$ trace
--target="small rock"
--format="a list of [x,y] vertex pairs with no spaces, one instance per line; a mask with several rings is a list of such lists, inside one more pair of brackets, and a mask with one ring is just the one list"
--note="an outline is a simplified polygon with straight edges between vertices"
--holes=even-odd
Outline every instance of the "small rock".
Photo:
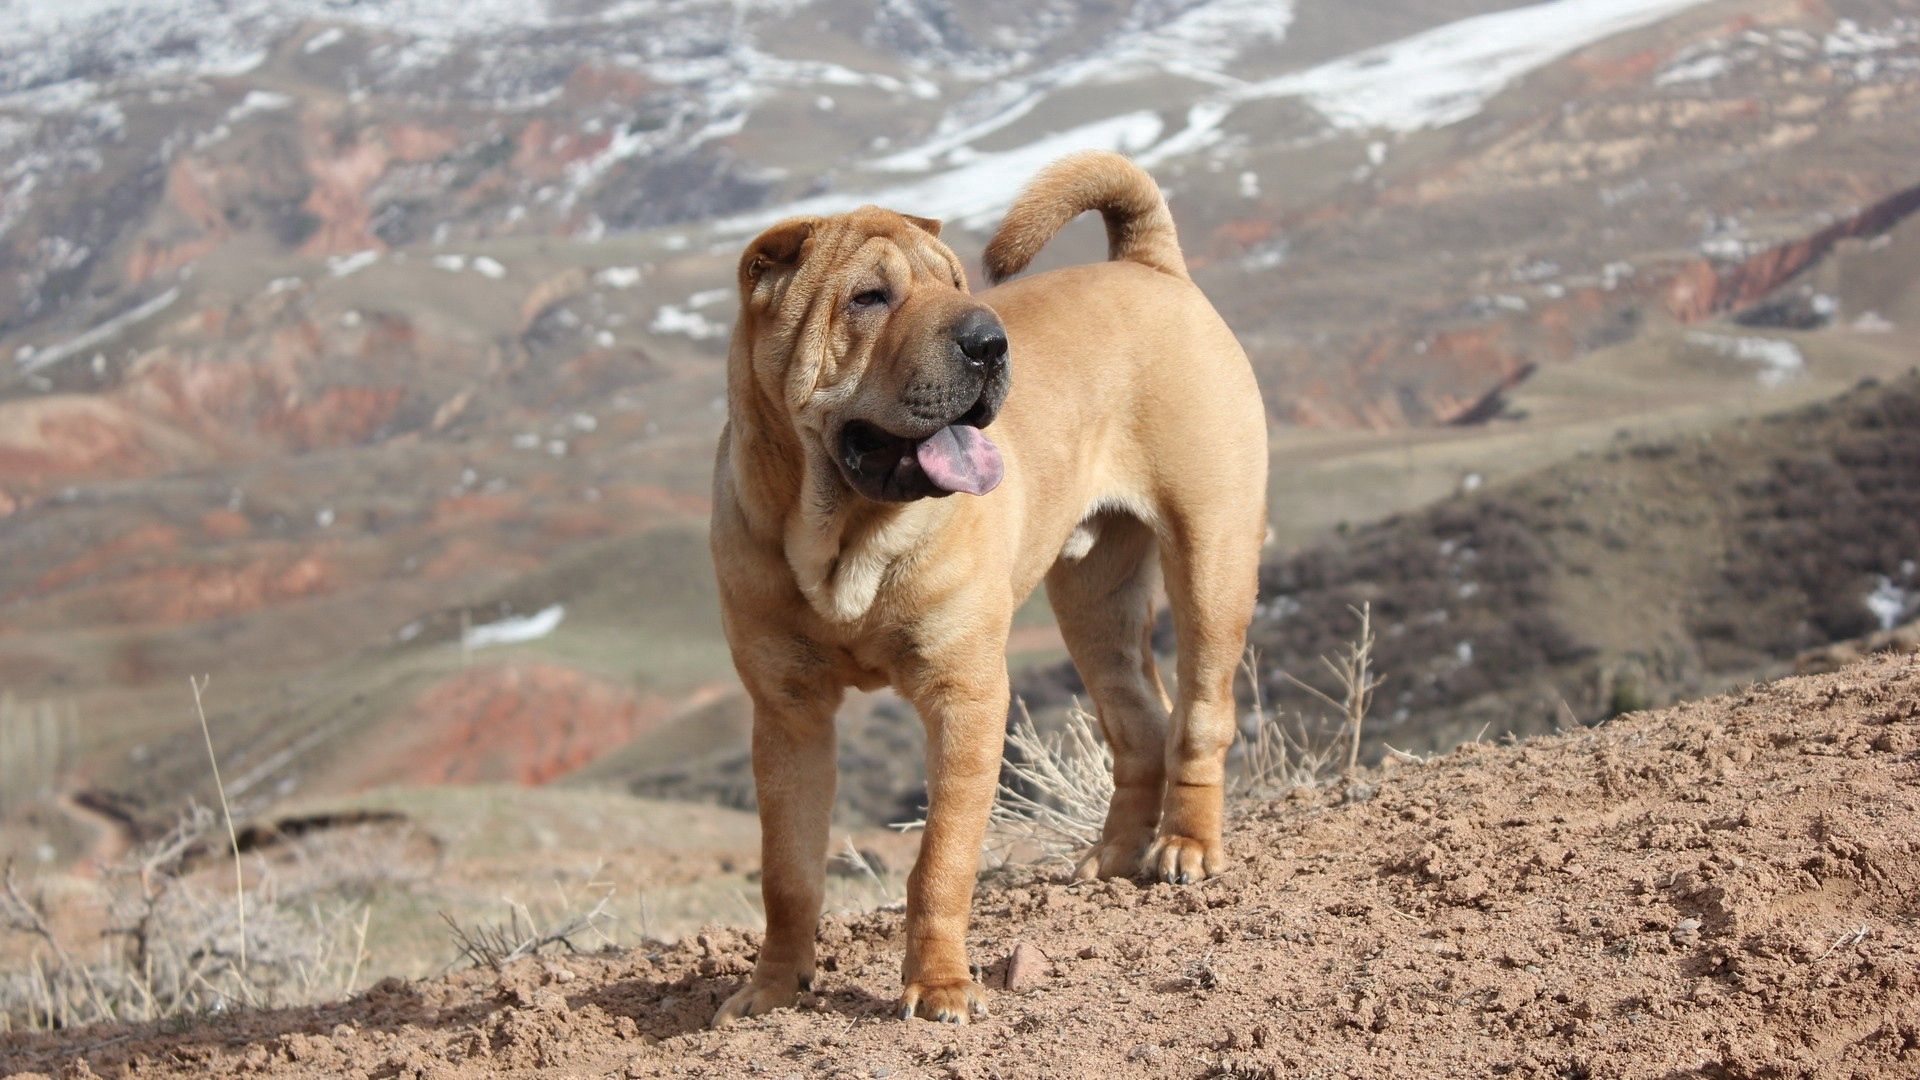
[[1028,943],[1022,942],[1015,946],[1007,962],[1005,978],[1005,987],[1008,991],[1019,992],[1032,989],[1044,982],[1049,958],[1038,948]]
[[1083,947],[1077,954],[1078,958],[1085,960],[1096,959],[1103,955],[1100,948],[1097,944],[1094,944]]

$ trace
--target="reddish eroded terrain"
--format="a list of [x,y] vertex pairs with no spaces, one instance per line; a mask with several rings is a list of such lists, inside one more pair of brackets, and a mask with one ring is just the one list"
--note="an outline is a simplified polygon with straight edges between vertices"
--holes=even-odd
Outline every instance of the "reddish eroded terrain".
[[1275,1077],[1301,1074],[1346,1077],[1912,1077],[1920,1066],[1920,662],[1884,656],[1833,674],[1799,678],[1516,745],[1470,744],[1444,758],[1236,809],[1228,843],[1237,865],[1223,877],[1189,888],[1116,882],[1073,885],[1037,869],[1007,871],[982,884],[969,942],[995,990],[992,1016],[964,1028],[891,1020],[902,935],[898,911],[831,919],[822,927],[819,990],[797,1008],[710,1033],[705,1020],[748,970],[758,935],[718,927],[674,946],[523,962],[500,975],[474,969],[431,983],[386,982],[348,1003],[311,1009],[239,1013],[184,1028],[96,1029],[0,1040],[0,1058],[20,1070],[80,1076],[520,1076]]
[[355,761],[347,787],[369,788],[387,784],[438,784],[510,782],[535,786],[553,780],[654,729],[674,710],[664,699],[643,697],[631,687],[553,663],[519,662],[470,668],[431,687],[389,725],[388,747],[375,765]]

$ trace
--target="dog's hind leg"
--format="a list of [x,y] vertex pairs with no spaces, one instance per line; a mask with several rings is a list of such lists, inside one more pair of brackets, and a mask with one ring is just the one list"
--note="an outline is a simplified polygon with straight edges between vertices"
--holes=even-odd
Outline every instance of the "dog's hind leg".
[[1071,657],[1086,686],[1114,760],[1114,791],[1099,843],[1079,867],[1077,877],[1130,877],[1138,872],[1160,818],[1170,706],[1156,669],[1151,644],[1158,573],[1153,532],[1136,518],[1118,511],[1101,514],[1085,531],[1098,538],[1078,558],[1064,557],[1047,575],[1048,596]]
[[1186,883],[1216,874],[1225,868],[1222,827],[1226,757],[1235,733],[1237,708],[1233,688],[1257,594],[1259,551],[1264,533],[1264,516],[1257,493],[1244,503],[1224,499],[1192,508],[1170,507],[1163,531],[1162,555],[1177,637],[1177,702],[1165,750],[1166,786],[1157,836],[1145,862],[1150,873],[1168,882]]

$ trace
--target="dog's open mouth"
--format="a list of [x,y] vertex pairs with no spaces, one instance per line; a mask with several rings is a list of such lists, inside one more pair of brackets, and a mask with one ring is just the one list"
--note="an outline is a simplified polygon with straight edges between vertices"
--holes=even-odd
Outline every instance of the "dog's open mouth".
[[864,496],[884,501],[902,501],[960,493],[983,495],[994,489],[1004,476],[1000,451],[981,429],[992,420],[992,408],[984,398],[952,423],[922,438],[897,436],[866,420],[849,421],[840,431],[838,463],[849,483]]

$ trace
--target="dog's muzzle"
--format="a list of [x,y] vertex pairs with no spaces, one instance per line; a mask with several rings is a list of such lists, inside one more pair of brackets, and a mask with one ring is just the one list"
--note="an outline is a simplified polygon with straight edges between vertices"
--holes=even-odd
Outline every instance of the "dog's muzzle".
[[867,420],[853,420],[842,426],[837,441],[836,462],[849,485],[861,495],[878,501],[901,502],[960,493],[985,495],[999,484],[1005,471],[1000,452],[983,430],[996,416],[1006,392],[1005,378],[990,379],[970,409],[946,423],[934,425],[929,430],[897,435]]

